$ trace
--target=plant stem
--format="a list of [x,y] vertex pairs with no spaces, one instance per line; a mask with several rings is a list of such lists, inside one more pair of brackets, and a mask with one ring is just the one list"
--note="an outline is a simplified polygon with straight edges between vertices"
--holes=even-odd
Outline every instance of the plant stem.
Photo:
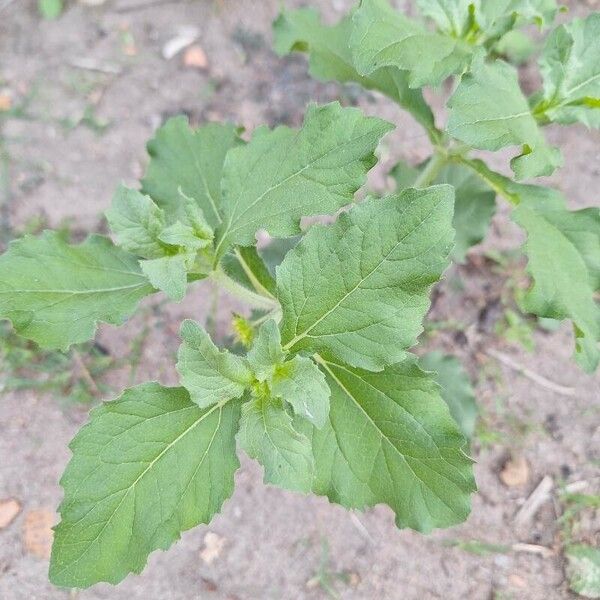
[[447,156],[440,151],[436,151],[431,157],[415,181],[412,187],[419,188],[423,188],[429,186],[434,181],[441,170],[445,165],[447,161]]
[[272,310],[280,305],[275,299],[263,296],[248,289],[232,279],[219,267],[211,273],[210,278],[231,294],[253,307],[266,310]]
[[255,289],[259,294],[268,298],[275,299],[275,297],[261,284],[248,264],[245,260],[238,248],[235,248],[234,252],[243,270]]

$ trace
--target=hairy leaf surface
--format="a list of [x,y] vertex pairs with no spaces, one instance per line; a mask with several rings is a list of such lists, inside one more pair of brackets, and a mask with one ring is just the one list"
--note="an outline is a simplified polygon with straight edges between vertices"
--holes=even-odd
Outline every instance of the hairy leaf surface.
[[311,439],[316,469],[313,491],[349,508],[362,508],[380,503],[388,504],[395,511],[397,525],[423,531],[455,524],[464,520],[470,511],[470,493],[475,490],[471,461],[463,451],[465,442],[438,391],[438,387],[431,378],[420,370],[413,360],[408,360],[376,373],[329,362],[324,364],[332,394],[328,424],[320,430],[297,420],[298,426]]
[[386,0],[363,0],[353,16],[354,26],[350,43],[356,68],[361,75],[368,75],[383,67],[395,67],[409,72],[409,87],[419,87],[427,84],[438,85],[450,75],[462,72],[472,59],[472,49],[468,44],[449,36],[431,32],[417,22],[410,19],[392,8]]
[[453,189],[449,186],[436,186],[420,190],[409,189],[383,199],[368,199],[343,215],[330,227],[314,226],[294,249],[289,252],[277,271],[278,294],[283,310],[281,329],[284,348],[293,351],[306,350],[336,357],[351,365],[376,370],[403,359],[422,329],[422,320],[430,304],[429,291],[432,284],[439,279],[447,264],[452,242]]
[[90,421],[76,436],[70,446],[74,454],[61,481],[66,494],[60,510],[62,520],[56,528],[49,577],[55,585],[69,587],[86,587],[101,581],[118,583],[130,572],[139,573],[145,565],[149,553],[157,549],[166,549],[179,538],[180,533],[201,523],[208,523],[233,491],[235,472],[239,466],[235,446],[240,410],[238,401],[202,410],[192,402],[184,388],[164,388],[154,382],[126,390],[119,399],[106,403],[92,411]]
[[585,371],[594,371],[600,362],[600,307],[593,296],[598,287],[598,249],[600,245],[600,209],[585,209],[581,211],[569,211],[560,203],[541,205],[537,203],[527,202],[519,205],[513,212],[513,218],[527,233],[527,241],[524,248],[528,258],[527,269],[533,279],[533,284],[523,301],[523,308],[541,317],[556,319],[571,319],[574,325],[576,340],[576,360]]
[[37,342],[41,347],[66,349],[72,344],[87,341],[93,337],[99,321],[119,326],[135,309],[141,299],[155,291],[141,271],[136,258],[114,246],[108,238],[92,234],[83,244],[70,245],[57,233],[48,231],[39,237],[27,236],[11,243],[7,252],[0,257],[0,318],[10,319],[19,335]]
[[555,29],[548,37],[539,62],[543,77],[543,101],[540,107],[550,120],[565,124],[569,124],[579,121],[590,127],[600,127],[600,13],[593,13],[584,19],[576,19]]
[[186,319],[182,324],[180,334],[183,341],[179,349],[177,367],[182,385],[187,389],[192,400],[202,408],[241,396],[252,381],[252,373],[244,359],[227,351],[220,351],[211,340],[209,334],[196,322]]
[[[451,184],[455,190],[454,216],[452,224],[456,232],[454,248],[452,254],[453,259],[458,262],[463,262],[470,247],[483,241],[496,208],[495,197],[495,191],[470,169],[458,164],[450,164],[443,168],[434,181],[435,184]],[[397,189],[400,190],[413,185],[421,170],[399,162],[391,172],[397,184]]]
[[475,148],[495,151],[507,146],[522,145],[522,154],[512,159],[511,165],[518,179],[551,174],[561,163],[560,152],[555,148],[548,146],[532,114],[528,103],[519,86],[516,69],[500,60],[487,64],[478,59],[473,65],[471,72],[463,76],[459,85],[448,102],[450,113],[447,129],[449,134]]
[[228,154],[225,162],[222,187],[224,202],[223,209],[224,221],[217,231],[217,256],[221,255],[232,244],[246,246],[254,244],[256,231],[263,228],[276,237],[290,236],[300,232],[299,223],[302,216],[333,212],[351,201],[355,192],[364,183],[367,173],[376,163],[374,152],[381,137],[393,127],[381,119],[364,116],[358,109],[341,107],[338,102],[322,106],[312,105],[308,108],[302,128],[298,131],[282,126],[272,130],[262,127],[255,131],[251,141],[245,146],[232,149]]
[[315,78],[326,81],[333,80],[344,83],[351,82],[357,83],[366,89],[379,91],[389,97],[407,110],[432,134],[434,130],[434,118],[431,110],[424,100],[420,90],[411,89],[408,84],[408,72],[392,67],[379,69],[366,76],[359,74],[355,68],[350,45],[350,40],[353,26],[351,16],[345,17],[333,26],[323,25],[317,10],[310,8],[303,8],[291,11],[285,10],[274,23],[275,49],[281,56],[293,51],[307,52],[309,56],[310,73]]
[[230,149],[240,143],[235,126],[229,124],[211,123],[196,129],[190,127],[185,117],[175,117],[167,121],[156,133],[154,138],[148,143],[147,148],[151,159],[142,183],[144,193],[149,194],[158,205],[175,219],[183,212],[180,190],[187,196],[194,199],[203,212],[210,226],[214,229],[221,223],[221,181],[225,156]]
[[258,397],[243,404],[238,441],[242,449],[252,458],[256,459],[264,468],[264,481],[290,490],[306,492],[310,491],[314,470],[314,464],[309,439],[294,428],[291,416],[287,413],[281,401],[270,398]]

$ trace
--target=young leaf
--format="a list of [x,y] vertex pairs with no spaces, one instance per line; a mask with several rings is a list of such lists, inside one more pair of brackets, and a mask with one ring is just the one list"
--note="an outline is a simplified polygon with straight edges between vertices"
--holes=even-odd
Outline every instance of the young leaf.
[[63,11],[63,0],[38,0],[38,10],[40,14],[44,19],[51,20],[57,19]]
[[56,528],[50,568],[50,579],[55,585],[82,588],[103,581],[116,584],[130,572],[139,573],[144,567],[149,553],[156,549],[166,549],[179,538],[180,533],[201,523],[208,523],[233,491],[235,471],[240,467],[234,447],[240,412],[239,401],[202,410],[192,403],[184,388],[164,388],[154,382],[127,389],[119,399],[104,404],[92,411],[90,421],[76,436],[70,446],[74,454],[61,480],[66,495],[60,509],[62,520]]
[[281,346],[281,339],[278,327],[274,320],[270,319],[262,325],[247,358],[249,364],[253,369],[255,375],[259,381],[266,382],[269,395],[275,398],[280,398],[289,404],[293,409],[295,414],[306,418],[319,428],[323,426],[328,415],[330,391],[322,373],[311,359],[298,355],[285,362],[286,356]]
[[[523,202],[513,212],[513,218],[527,233],[527,241],[524,248],[528,258],[527,269],[533,279],[533,284],[523,301],[523,308],[541,317],[557,319],[569,318],[573,321],[576,339],[576,360],[585,371],[594,371],[600,362],[600,308],[593,297],[598,284],[598,272],[593,270],[598,262],[598,255],[587,253],[600,247],[600,209],[592,209],[570,212],[560,203],[542,205],[532,202]],[[585,233],[581,241],[576,241],[580,231]]]
[[180,190],[186,196],[193,199],[202,210],[209,225],[214,229],[222,222],[221,193],[220,189],[225,156],[229,150],[240,143],[235,126],[227,124],[213,123],[205,125],[195,130],[190,127],[185,117],[176,117],[168,120],[156,133],[154,138],[146,145],[151,159],[143,181],[143,192],[151,196],[156,203],[174,220],[181,217],[184,210],[181,199]]
[[462,72],[472,59],[472,48],[466,43],[446,35],[430,32],[420,24],[409,19],[399,12],[391,8],[387,0],[363,0],[353,16],[354,27],[350,43],[353,53],[354,63],[358,72],[363,75],[368,75],[383,67],[395,67],[409,72],[409,86],[414,88],[426,85],[438,85],[450,75]]
[[72,344],[86,341],[93,338],[98,321],[119,325],[132,313],[141,299],[155,291],[141,271],[136,258],[114,246],[110,240],[102,236],[92,235],[82,244],[70,245],[56,233],[47,231],[40,237],[27,236],[11,243],[7,252],[0,257],[0,317],[11,320],[17,333],[38,343],[41,347],[66,349]]
[[266,397],[259,397],[243,404],[239,431],[237,439],[240,446],[250,457],[256,459],[264,468],[264,481],[293,491],[310,492],[314,466],[310,443],[307,437],[295,430],[290,416],[285,410],[281,401]]
[[474,392],[469,378],[456,357],[436,351],[431,351],[420,358],[419,364],[422,369],[433,372],[433,377],[441,387],[441,396],[448,406],[452,416],[457,423],[461,431],[467,440],[471,440],[473,436],[478,412]]
[[286,257],[277,271],[278,295],[283,309],[282,338],[285,350],[318,352],[370,370],[381,370],[384,366],[402,360],[422,329],[422,320],[429,307],[429,292],[431,285],[439,279],[447,264],[453,238],[452,219],[454,194],[451,186],[437,186],[420,190],[408,189],[399,194],[381,199],[368,199],[343,215],[330,227],[315,225]]
[[579,121],[590,127],[600,127],[600,13],[593,13],[584,19],[575,19],[568,23],[557,27],[548,37],[540,61],[540,67],[543,77],[543,99],[538,108],[551,120],[563,124],[569,124]]
[[291,405],[295,414],[305,418],[319,428],[324,427],[329,411],[329,398],[331,393],[324,376],[312,359],[298,355],[285,363],[277,367],[271,381],[271,392],[273,396],[281,398]]
[[[452,224],[456,232],[454,249],[452,253],[453,260],[457,262],[463,262],[470,247],[479,243],[484,239],[496,209],[495,192],[470,169],[464,166],[456,164],[450,164],[443,168],[434,181],[435,184],[451,184],[455,190],[454,216]],[[421,169],[410,167],[403,163],[398,163],[390,173],[396,181],[398,191],[413,185]]]
[[279,330],[276,323],[273,319],[269,319],[262,325],[254,342],[247,356],[248,363],[252,368],[256,377],[260,381],[264,381],[271,378],[275,370],[276,366],[282,364],[285,359],[285,354],[281,346],[281,339]]
[[376,162],[374,152],[381,137],[393,127],[381,119],[363,116],[358,109],[341,107],[338,102],[322,106],[312,105],[308,108],[302,128],[298,132],[283,126],[272,130],[260,127],[246,146],[235,148],[228,153],[224,168],[222,188],[224,200],[223,211],[224,221],[217,231],[217,256],[221,256],[227,248],[233,244],[249,246],[255,242],[255,233],[263,227],[273,235],[283,237],[300,233],[299,222],[302,216],[333,212],[351,201],[355,192],[364,182],[368,171]]
[[189,258],[182,254],[177,254],[149,260],[144,260],[140,261],[140,267],[152,285],[157,289],[164,292],[170,298],[176,301],[180,301],[184,298],[187,287],[187,265]]
[[411,89],[408,85],[408,72],[391,67],[382,68],[366,76],[359,74],[354,66],[350,44],[350,40],[353,24],[350,16],[345,17],[333,26],[323,25],[317,10],[310,8],[302,8],[295,10],[284,10],[273,24],[274,36],[274,46],[277,53],[282,56],[293,51],[303,51],[309,54],[310,74],[317,79],[326,81],[333,80],[344,83],[351,82],[357,83],[366,89],[379,91],[389,97],[411,113],[419,123],[425,127],[431,135],[435,137],[434,117],[420,90]]
[[212,231],[203,218],[201,209],[187,198],[180,198],[183,209],[180,216],[185,222],[177,221],[168,226],[165,212],[155,204],[150,197],[132,189],[121,186],[115,195],[111,207],[105,212],[108,222],[122,248],[147,260],[140,261],[141,269],[155,288],[164,292],[172,299],[179,301],[184,297],[187,286],[187,274],[193,267],[198,250],[212,245]]
[[179,349],[177,367],[182,385],[189,391],[192,401],[202,408],[228,400],[241,397],[245,390],[251,383],[253,379],[252,373],[245,361],[240,357],[226,351],[221,351],[215,346],[207,332],[197,322],[186,320],[182,323],[180,334],[183,342]]
[[426,532],[433,528],[453,525],[467,518],[470,508],[470,493],[475,491],[471,461],[463,451],[465,442],[439,393],[437,386],[430,377],[421,371],[412,359],[387,368],[378,374],[330,362],[323,364],[332,393],[329,421],[321,431],[297,419],[297,426],[311,439],[316,469],[313,491],[349,508],[362,508],[385,502],[395,511],[397,527],[407,527]]
[[495,151],[507,146],[522,145],[523,149],[522,154],[512,159],[511,166],[518,179],[551,174],[561,163],[560,152],[555,148],[548,146],[532,114],[528,103],[519,86],[516,70],[511,66],[500,60],[487,64],[478,59],[473,65],[470,73],[463,75],[460,83],[448,103],[450,113],[447,129],[450,135],[476,148]]
[[106,211],[105,215],[111,230],[115,234],[119,246],[125,250],[138,256],[149,259],[159,258],[165,255],[164,244],[160,243],[159,236],[166,226],[165,212],[157,206],[149,196],[142,194],[136,190],[120,186],[115,194],[110,208]]

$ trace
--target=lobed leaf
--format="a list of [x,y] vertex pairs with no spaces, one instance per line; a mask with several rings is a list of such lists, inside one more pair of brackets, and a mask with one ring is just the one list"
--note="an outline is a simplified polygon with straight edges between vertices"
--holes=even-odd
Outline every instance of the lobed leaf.
[[[484,239],[496,209],[495,196],[495,191],[470,169],[458,164],[450,164],[445,166],[434,180],[433,184],[449,184],[454,187],[455,193],[454,214],[452,224],[456,232],[452,259],[458,262],[464,262],[466,254],[470,247],[479,243]],[[390,173],[397,183],[397,191],[412,186],[422,169],[410,167],[404,163],[398,163]]]
[[241,448],[252,458],[256,459],[264,468],[264,481],[290,490],[306,492],[310,491],[314,469],[314,465],[310,443],[307,437],[295,430],[291,417],[285,410],[282,403],[271,398],[259,397],[243,404],[239,432],[237,438]]
[[205,125],[197,129],[192,129],[185,117],[176,117],[170,119],[156,131],[155,136],[147,145],[150,162],[142,182],[143,192],[147,194],[174,220],[182,216],[184,209],[180,192],[194,200],[202,211],[209,225],[214,229],[222,222],[221,191],[221,182],[225,157],[230,149],[241,143],[235,126],[230,124],[213,123]]
[[600,13],[593,13],[584,19],[574,19],[569,23],[559,26],[548,36],[540,60],[540,67],[543,78],[543,97],[538,109],[551,120],[563,124],[569,124],[579,121],[590,127],[600,127]]
[[399,194],[381,199],[369,199],[342,215],[334,225],[327,227],[315,225],[295,248],[289,252],[277,271],[278,295],[283,311],[281,330],[284,349],[294,352],[305,350],[335,357],[351,365],[377,371],[406,357],[406,349],[414,344],[422,326],[422,320],[429,307],[429,289],[440,277],[447,264],[453,237],[451,222],[454,196],[451,186],[436,186],[420,190],[408,189]]
[[182,385],[187,389],[193,402],[202,408],[233,399],[241,397],[247,387],[251,384],[253,379],[252,372],[246,363],[242,358],[227,351],[221,351],[215,346],[207,332],[196,322],[186,319],[181,326],[180,334],[183,342],[179,349],[177,367]]
[[459,85],[447,104],[450,110],[447,130],[450,135],[476,148],[495,151],[507,146],[521,145],[523,149],[522,154],[511,160],[511,166],[518,179],[551,174],[561,163],[560,153],[558,149],[548,146],[531,111],[528,103],[519,86],[516,69],[504,62],[499,60],[489,64],[479,60],[474,63],[470,73],[463,75]]
[[316,471],[312,491],[349,508],[363,508],[380,503],[387,504],[395,511],[397,527],[409,527],[421,531],[429,531],[433,528],[450,526],[466,519],[470,509],[470,495],[475,489],[472,471],[472,462],[463,451],[465,442],[439,393],[437,386],[430,377],[421,371],[411,359],[374,373],[327,361],[323,365],[332,392],[329,418],[325,427],[320,430],[296,419],[297,427],[311,439]]
[[99,321],[119,326],[135,309],[141,299],[155,291],[141,271],[135,257],[114,246],[108,238],[93,235],[80,245],[69,245],[58,233],[47,231],[40,237],[27,236],[11,243],[7,252],[0,257],[0,317],[11,320],[18,334],[37,343],[44,348],[57,348],[65,350],[72,344],[87,341],[93,337]]
[[410,19],[392,8],[386,0],[363,0],[353,16],[354,26],[350,42],[354,63],[358,72],[363,75],[368,75],[384,67],[395,67],[409,72],[408,81],[410,87],[415,88],[425,85],[438,85],[451,75],[461,73],[469,64],[472,58],[472,47],[462,40],[430,31],[417,22]]
[[351,201],[355,192],[364,183],[367,173],[376,163],[374,153],[380,138],[392,128],[391,124],[376,118],[363,116],[359,109],[343,108],[337,102],[322,106],[312,105],[308,108],[302,128],[298,132],[283,126],[271,131],[265,128],[257,129],[248,145],[232,149],[226,157],[222,186],[224,201],[223,211],[224,221],[217,231],[217,257],[221,256],[232,243],[243,246],[253,245],[257,230],[264,228],[275,237],[285,237],[300,233],[299,223],[302,216],[334,212]]
[[576,340],[576,360],[584,370],[591,372],[596,369],[600,361],[600,307],[595,300],[594,293],[598,288],[598,250],[600,246],[600,209],[593,208],[580,211],[568,211],[561,202],[543,205],[532,202],[523,202],[513,212],[513,218],[527,233],[527,241],[524,247],[528,260],[527,269],[533,279],[533,284],[523,301],[523,308],[541,317],[561,320],[567,318],[573,321]]
[[66,495],[60,508],[61,520],[55,531],[49,577],[55,585],[82,588],[103,581],[116,584],[130,572],[139,573],[144,567],[149,553],[156,549],[166,549],[179,538],[180,533],[201,523],[208,523],[233,491],[235,472],[239,466],[235,446],[240,410],[239,401],[216,405],[204,410],[197,407],[182,388],[165,388],[156,383],[148,383],[126,390],[118,400],[106,403],[92,411],[89,423],[81,429],[70,445],[73,456],[61,480]]
[[303,8],[295,10],[284,10],[273,24],[275,50],[281,56],[294,51],[308,52],[310,72],[314,78],[325,81],[334,80],[343,83],[357,83],[366,89],[379,91],[413,114],[416,120],[427,129],[430,134],[435,137],[434,117],[420,90],[411,89],[408,84],[408,72],[392,67],[387,67],[374,71],[367,76],[359,74],[354,65],[350,43],[353,24],[351,16],[346,16],[333,26],[327,26],[322,24],[318,11],[312,8]]

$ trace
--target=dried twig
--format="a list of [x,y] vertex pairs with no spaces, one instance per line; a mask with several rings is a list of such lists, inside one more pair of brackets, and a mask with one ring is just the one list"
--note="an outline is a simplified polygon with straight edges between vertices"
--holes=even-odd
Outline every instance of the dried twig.
[[100,63],[88,58],[75,58],[68,63],[73,67],[86,70],[97,71],[102,73],[116,75],[120,74],[122,70],[120,66],[112,63]]
[[180,3],[187,0],[152,0],[140,3],[132,4],[128,4],[121,6],[115,7],[114,11],[121,14],[126,13],[153,8],[159,6],[171,4]]
[[522,526],[531,521],[541,506],[550,499],[550,493],[553,488],[554,484],[553,478],[547,474],[541,481],[516,514],[514,521],[517,526]]
[[512,550],[516,552],[528,553],[532,554],[536,554],[544,558],[551,558],[555,556],[555,553],[552,549],[545,546],[523,543],[516,543],[512,545]]
[[571,397],[575,395],[576,391],[574,388],[565,386],[558,384],[535,372],[521,365],[505,354],[494,349],[485,350],[486,354],[494,358],[506,366],[520,373],[537,384],[558,394]]

